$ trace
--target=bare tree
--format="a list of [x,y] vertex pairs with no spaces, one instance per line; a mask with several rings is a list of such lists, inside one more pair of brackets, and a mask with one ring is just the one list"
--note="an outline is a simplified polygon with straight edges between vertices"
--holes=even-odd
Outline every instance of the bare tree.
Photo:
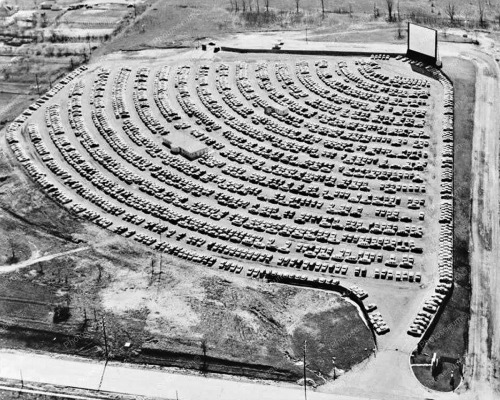
[[481,27],[484,27],[485,23],[485,18],[484,20],[485,14],[485,5],[484,0],[478,0],[478,8],[479,20]]
[[202,372],[205,373],[206,373],[208,368],[207,355],[207,342],[205,338],[204,338],[201,343],[201,347],[203,355],[203,359]]
[[392,13],[393,15],[394,0],[386,0],[387,7],[389,16],[389,21],[392,21],[393,19]]
[[99,263],[98,262],[97,267],[98,271],[97,282],[100,282],[101,280],[103,268],[101,264]]
[[322,9],[322,14],[324,19],[325,13],[325,0],[320,0]]
[[242,10],[244,12],[246,12],[246,4],[247,6],[246,0],[241,0]]
[[299,13],[300,0],[295,0],[296,8],[296,13]]
[[454,24],[455,20],[456,12],[457,14],[456,4],[452,1],[450,1],[447,5],[445,9],[446,14],[447,14],[450,19],[450,23],[453,24]]
[[264,4],[266,9],[266,13],[268,13],[269,12],[270,0],[264,0]]
[[397,24],[397,39],[401,40],[402,39],[404,38],[403,30],[403,26],[401,21],[398,21]]
[[260,7],[259,0],[256,0],[256,5],[257,13],[260,14]]

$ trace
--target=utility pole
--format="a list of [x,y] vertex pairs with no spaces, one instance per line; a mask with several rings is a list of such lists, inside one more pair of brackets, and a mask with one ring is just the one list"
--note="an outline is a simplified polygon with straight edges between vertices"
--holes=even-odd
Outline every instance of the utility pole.
[[86,308],[84,308],[84,328],[86,327],[88,319],[87,320],[87,315]]
[[[162,256],[163,252],[164,251],[160,250],[160,257],[159,274],[159,284],[161,284],[162,265]],[[161,236],[161,220],[159,217],[158,221],[159,229],[160,229],[159,234],[159,240],[160,246],[162,241]]]
[[38,76],[39,75],[35,74],[36,83],[37,87],[37,92],[39,97],[40,96],[40,92],[39,85]]
[[304,389],[304,396],[305,400],[307,400],[307,390],[306,371],[306,352],[307,340],[304,340],[303,353],[303,371]]
[[152,257],[151,262],[151,283],[153,283],[154,267],[154,257]]
[[104,316],[102,316],[103,336],[104,335],[105,352],[106,362],[108,361],[108,345],[107,340],[106,329],[105,325]]

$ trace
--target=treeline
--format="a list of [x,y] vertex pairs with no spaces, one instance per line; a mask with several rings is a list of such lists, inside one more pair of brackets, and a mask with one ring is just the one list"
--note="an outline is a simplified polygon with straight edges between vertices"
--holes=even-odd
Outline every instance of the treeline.
[[[247,23],[253,25],[262,25],[279,23],[283,22],[283,18],[291,12],[303,14],[307,11],[310,18],[315,14],[320,14],[324,18],[329,14],[347,14],[351,16],[356,13],[365,15],[370,13],[374,20],[381,18],[390,23],[395,23],[403,21],[409,21],[436,26],[452,26],[468,28],[483,28],[500,26],[500,2],[489,0],[474,0],[464,3],[453,0],[444,1],[430,0],[422,5],[416,5],[401,7],[399,0],[377,0],[373,1],[373,7],[360,9],[354,2],[346,6],[339,6],[335,0],[228,0],[228,11],[239,15]],[[300,22],[303,20],[297,17],[294,22]]]

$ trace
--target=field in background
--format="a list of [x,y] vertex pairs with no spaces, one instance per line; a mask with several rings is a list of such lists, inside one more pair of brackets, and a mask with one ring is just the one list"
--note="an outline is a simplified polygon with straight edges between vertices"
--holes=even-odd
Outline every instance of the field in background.
[[[361,0],[357,2],[325,0],[325,17],[321,13],[320,1],[314,0],[303,0],[299,2],[299,13],[296,13],[295,1],[285,0],[270,0],[269,14],[266,12],[263,1],[259,0],[259,12],[256,0],[246,1],[246,12],[242,11],[242,3],[238,1],[239,13],[229,0],[169,0],[157,2],[130,27],[111,43],[107,44],[98,54],[108,53],[118,50],[136,50],[152,47],[167,47],[177,45],[193,46],[201,38],[220,38],[228,34],[250,31],[275,30],[308,30],[313,34],[344,33],[340,36],[335,35],[332,40],[353,42],[358,41],[398,41],[397,23],[387,23],[388,11],[385,1]],[[402,20],[411,19],[421,23],[442,26],[449,25],[450,20],[445,3],[422,0],[414,1],[400,1],[399,9]],[[457,24],[467,20],[469,27],[478,26],[480,15],[477,4],[464,0],[454,1]],[[485,5],[483,13],[489,28],[497,28],[500,14],[500,5]],[[389,33],[379,32],[373,36],[373,29],[381,30],[390,29]],[[397,15],[397,2],[394,2],[393,16]]]

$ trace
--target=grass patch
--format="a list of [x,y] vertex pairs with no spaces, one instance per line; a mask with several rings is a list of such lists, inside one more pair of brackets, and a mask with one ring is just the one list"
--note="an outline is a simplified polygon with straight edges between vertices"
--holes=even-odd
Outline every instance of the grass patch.
[[306,354],[308,370],[319,371],[323,376],[333,376],[333,360],[337,369],[347,370],[371,355],[374,345],[370,331],[364,324],[360,324],[357,319],[352,320],[352,313],[356,312],[355,307],[353,305],[340,310],[326,311],[313,314],[308,314],[304,317],[300,326],[293,332],[293,348],[296,359],[303,355],[303,343],[307,341]]
[[457,388],[461,381],[460,375],[454,363],[443,362],[439,367],[436,375],[432,377],[431,368],[428,366],[413,366],[413,372],[422,384],[429,388],[437,391],[448,392],[452,391]]

